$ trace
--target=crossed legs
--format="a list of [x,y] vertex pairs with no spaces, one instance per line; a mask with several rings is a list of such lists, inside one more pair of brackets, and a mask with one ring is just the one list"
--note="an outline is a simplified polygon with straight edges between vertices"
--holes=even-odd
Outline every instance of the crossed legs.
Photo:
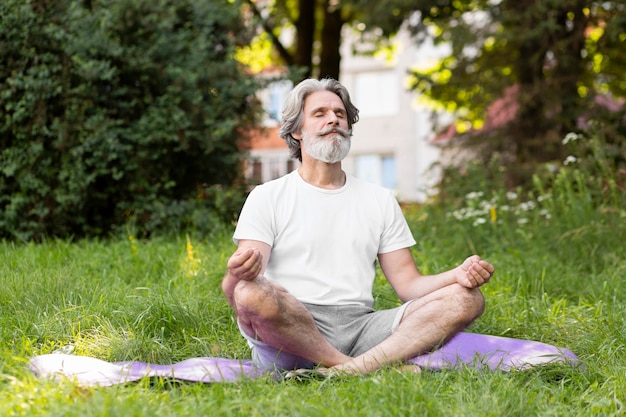
[[483,312],[484,305],[483,297],[478,289],[469,289],[457,284],[448,286],[413,301],[407,306],[399,326],[387,339],[361,355],[352,358],[340,352],[331,345],[318,330],[311,315],[303,305],[284,289],[259,276],[254,281],[241,281],[236,285],[234,293],[234,302],[240,326],[249,334],[278,349],[304,358],[319,365],[351,373],[364,374],[375,370],[385,365],[398,363],[433,349],[466,327]]
[[408,306],[398,327],[389,337],[379,344],[366,352],[344,363],[333,367],[351,373],[368,373],[388,364],[394,364],[402,362],[427,352],[441,345],[471,324],[484,311],[484,299],[481,292],[477,289],[469,289],[457,284],[453,284],[411,302]]
[[236,285],[234,293],[234,301],[239,324],[245,332],[278,349],[306,359],[317,364],[327,367],[338,365],[347,362],[351,358],[337,350],[328,342],[318,330],[310,313],[303,305],[283,288],[259,276],[252,281],[241,281]]

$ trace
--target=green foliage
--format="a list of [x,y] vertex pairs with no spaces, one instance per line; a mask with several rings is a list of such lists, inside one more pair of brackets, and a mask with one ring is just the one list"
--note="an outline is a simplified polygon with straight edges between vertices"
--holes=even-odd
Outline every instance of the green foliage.
[[[470,253],[500,253],[507,262],[522,265],[526,274],[517,285],[528,286],[532,280],[534,291],[543,291],[548,288],[574,300],[583,295],[596,297],[605,286],[624,292],[619,270],[623,267],[617,251],[622,247],[625,235],[626,203],[626,165],[622,162],[615,164],[616,156],[602,136],[586,137],[582,135],[570,134],[563,139],[564,145],[571,153],[559,166],[549,165],[535,175],[533,188],[510,191],[500,181],[496,165],[489,177],[483,167],[449,177],[437,201],[419,214],[429,221],[419,222],[420,228],[416,233],[428,247],[441,230],[456,230],[456,239],[445,242],[437,239],[437,245],[443,245],[453,260]],[[558,279],[548,276],[550,266],[554,269],[567,270],[584,278],[563,285]],[[622,146],[618,152],[622,161],[626,155],[626,149]]]
[[259,108],[253,97],[258,85],[233,59],[235,46],[249,39],[236,2],[147,0],[70,2],[59,0],[40,2],[6,0],[0,7],[0,82],[0,236],[37,240],[47,236],[102,235],[130,221],[145,235],[161,228],[177,228],[176,224],[202,223],[202,228],[234,217],[230,206],[221,206],[215,189],[242,196],[239,144],[247,127],[255,123]]
[[[562,1],[454,1],[407,3],[402,1],[394,2],[402,11],[419,10],[422,20],[411,26],[420,40],[431,35],[437,43],[447,43],[452,52],[439,67],[425,72],[415,71],[417,89],[440,102],[464,110],[457,116],[463,120],[473,121],[485,116],[486,108],[494,99],[502,96],[506,87],[518,83],[526,90],[519,101],[523,106],[533,104],[524,101],[532,98],[542,101],[538,93],[559,92],[562,96],[553,98],[559,105],[594,93],[611,91],[616,97],[623,97],[624,51],[615,47],[617,42],[623,41],[624,4],[614,1],[600,2],[592,0]],[[556,110],[565,111],[574,107],[566,105]],[[373,15],[368,18],[376,22],[377,16]],[[443,72],[451,72],[449,76],[443,76]],[[577,116],[565,114],[562,118]]]
[[[416,68],[412,73],[412,88],[437,110],[454,114],[458,135],[475,134],[482,149],[481,155],[490,155],[493,151],[508,154],[509,162],[505,174],[513,184],[527,184],[538,165],[559,160],[567,155],[559,140],[567,133],[585,131],[588,127],[583,121],[600,119],[609,124],[616,119],[623,128],[623,101],[624,97],[625,49],[617,46],[623,44],[626,6],[620,1],[574,0],[570,1],[553,0],[543,1],[526,0],[480,1],[425,1],[409,2],[399,0],[390,2],[389,8],[402,12],[392,17],[371,13],[365,19],[375,26],[378,21],[389,30],[408,13],[419,11],[420,20],[408,25],[414,32],[418,41],[431,37],[435,43],[448,45],[451,53],[429,68]],[[622,128],[620,140],[626,139]]]

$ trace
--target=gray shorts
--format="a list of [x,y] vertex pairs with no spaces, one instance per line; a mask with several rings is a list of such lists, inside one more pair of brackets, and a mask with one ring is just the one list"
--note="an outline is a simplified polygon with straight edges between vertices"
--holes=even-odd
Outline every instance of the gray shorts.
[[[358,356],[380,343],[392,334],[400,323],[408,302],[396,308],[376,311],[369,307],[357,305],[331,306],[304,304],[312,315],[320,332],[331,344],[341,352],[352,357]],[[252,351],[252,359],[259,368],[265,370],[289,370],[301,368],[312,368],[317,365],[305,359],[279,350],[249,335],[239,326],[239,330],[247,341]]]

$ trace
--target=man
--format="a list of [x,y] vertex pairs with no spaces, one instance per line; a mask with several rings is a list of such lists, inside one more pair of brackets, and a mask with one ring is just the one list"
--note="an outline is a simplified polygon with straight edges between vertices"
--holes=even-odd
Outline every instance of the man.
[[[253,360],[261,369],[329,368],[354,374],[365,374],[386,365],[393,365],[429,351],[471,324],[484,310],[484,298],[478,288],[489,280],[494,270],[492,265],[474,255],[455,268],[437,275],[423,276],[419,272],[409,249],[415,242],[397,202],[390,191],[347,175],[342,169],[341,162],[349,152],[353,124],[358,121],[358,111],[352,103],[345,87],[333,79],[318,80],[308,79],[297,85],[286,99],[280,135],[287,141],[292,156],[302,161],[299,169],[281,178],[256,187],[250,194],[242,210],[234,235],[238,248],[229,260],[222,288],[237,317],[239,328],[251,347]],[[374,311],[372,291],[376,259],[388,281],[404,304],[394,309]]]

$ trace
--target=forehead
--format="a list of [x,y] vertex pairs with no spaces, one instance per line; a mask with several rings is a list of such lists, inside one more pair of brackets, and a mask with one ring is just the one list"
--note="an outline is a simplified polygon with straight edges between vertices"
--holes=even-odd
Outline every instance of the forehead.
[[343,102],[340,97],[336,94],[332,92],[328,91],[316,91],[307,96],[305,100],[304,107],[305,112],[309,112],[318,109],[331,109],[335,110],[338,109],[345,110],[345,106]]

